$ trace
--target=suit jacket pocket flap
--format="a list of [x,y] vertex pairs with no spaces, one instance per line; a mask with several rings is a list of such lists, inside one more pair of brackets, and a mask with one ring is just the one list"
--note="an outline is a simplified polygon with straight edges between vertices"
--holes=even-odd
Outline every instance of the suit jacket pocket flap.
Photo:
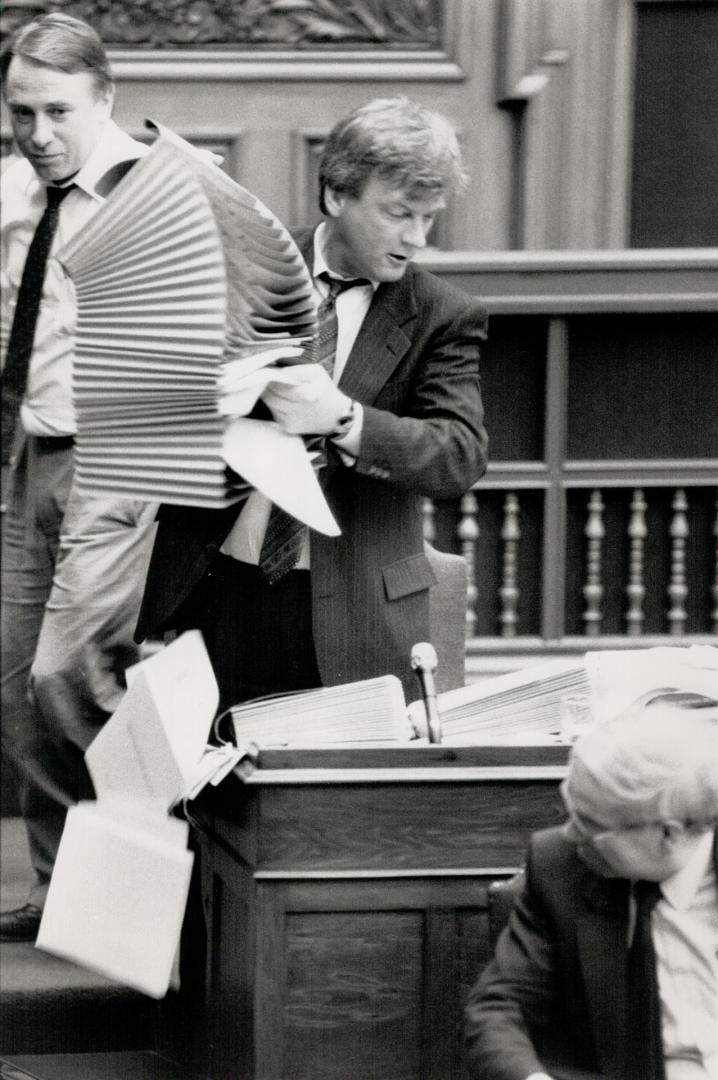
[[412,593],[429,588],[436,583],[437,579],[428,559],[424,553],[420,553],[385,566],[382,571],[387,599],[394,600]]

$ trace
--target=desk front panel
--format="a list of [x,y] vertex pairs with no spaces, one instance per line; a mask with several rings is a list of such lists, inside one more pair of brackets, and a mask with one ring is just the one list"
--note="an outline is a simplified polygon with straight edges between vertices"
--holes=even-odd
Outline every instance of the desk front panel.
[[460,1040],[462,1008],[466,993],[490,955],[486,893],[490,881],[510,875],[522,863],[529,832],[562,819],[556,778],[523,778],[479,782],[375,783],[229,786],[203,820],[206,894],[211,926],[210,1014],[213,1018],[211,1077],[223,1080],[463,1080]]

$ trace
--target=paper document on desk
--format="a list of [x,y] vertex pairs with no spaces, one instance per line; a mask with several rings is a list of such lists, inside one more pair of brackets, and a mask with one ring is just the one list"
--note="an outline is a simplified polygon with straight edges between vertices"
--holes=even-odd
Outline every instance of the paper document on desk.
[[37,947],[90,969],[155,998],[163,998],[172,983],[194,856],[187,850],[188,824],[126,798],[108,797],[100,803],[83,802],[69,809],[50,885],[37,940]]
[[586,653],[586,666],[591,685],[596,713],[605,718],[615,716],[634,705],[647,704],[661,700],[676,701],[703,698],[703,707],[708,707],[710,700],[718,704],[718,648],[708,645],[662,646],[642,649],[597,651]]
[[354,744],[395,744],[412,740],[416,736],[407,716],[406,704],[401,682],[392,674],[337,685],[258,698],[236,706],[230,709],[233,741],[239,750],[246,750],[252,745],[262,748],[285,746],[294,748]]

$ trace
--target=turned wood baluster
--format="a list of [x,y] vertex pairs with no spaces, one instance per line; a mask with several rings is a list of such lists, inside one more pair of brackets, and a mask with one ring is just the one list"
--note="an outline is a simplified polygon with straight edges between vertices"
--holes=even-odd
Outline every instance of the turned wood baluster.
[[716,515],[713,532],[716,538],[715,561],[715,577],[712,591],[714,602],[714,606],[712,614],[713,628],[713,632],[718,634],[718,499],[716,505]]
[[671,577],[667,592],[671,607],[667,614],[670,634],[677,636],[683,634],[686,626],[687,616],[685,604],[688,594],[686,579],[686,550],[689,528],[687,514],[688,502],[684,489],[677,489],[672,504],[673,515],[670,526],[671,548]]
[[467,610],[466,614],[467,636],[472,637],[475,631],[477,618],[476,614],[478,595],[478,589],[476,583],[476,553],[480,530],[477,519],[478,513],[478,503],[474,494],[470,491],[461,499],[461,517],[457,531],[458,537],[461,543],[461,549],[467,563],[468,576],[467,595]]
[[596,636],[600,634],[602,617],[601,606],[604,590],[602,584],[602,547],[605,531],[603,520],[604,506],[600,490],[596,489],[592,493],[588,503],[588,518],[584,531],[587,541],[586,583],[582,590],[586,605],[583,617],[586,636]]
[[519,542],[521,535],[519,520],[519,501],[516,493],[508,492],[504,504],[504,518],[501,535],[504,546],[502,564],[502,584],[499,592],[501,603],[501,611],[499,619],[501,626],[501,636],[512,637],[516,635],[518,619],[517,611],[520,593],[517,583],[518,553]]
[[631,512],[627,532],[630,544],[628,582],[625,590],[628,602],[628,608],[625,615],[628,636],[641,635],[644,620],[643,605],[645,596],[644,573],[644,547],[647,534],[646,517],[647,504],[642,489],[635,489],[630,507]]

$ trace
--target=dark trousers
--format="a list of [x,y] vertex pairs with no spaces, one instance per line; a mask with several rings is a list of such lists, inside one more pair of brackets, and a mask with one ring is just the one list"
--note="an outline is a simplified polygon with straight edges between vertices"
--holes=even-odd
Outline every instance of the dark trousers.
[[310,571],[294,570],[270,586],[258,568],[223,555],[218,555],[173,620],[176,630],[198,629],[202,632],[220,690],[220,710],[251,698],[273,693],[313,688],[321,685],[312,636]]

